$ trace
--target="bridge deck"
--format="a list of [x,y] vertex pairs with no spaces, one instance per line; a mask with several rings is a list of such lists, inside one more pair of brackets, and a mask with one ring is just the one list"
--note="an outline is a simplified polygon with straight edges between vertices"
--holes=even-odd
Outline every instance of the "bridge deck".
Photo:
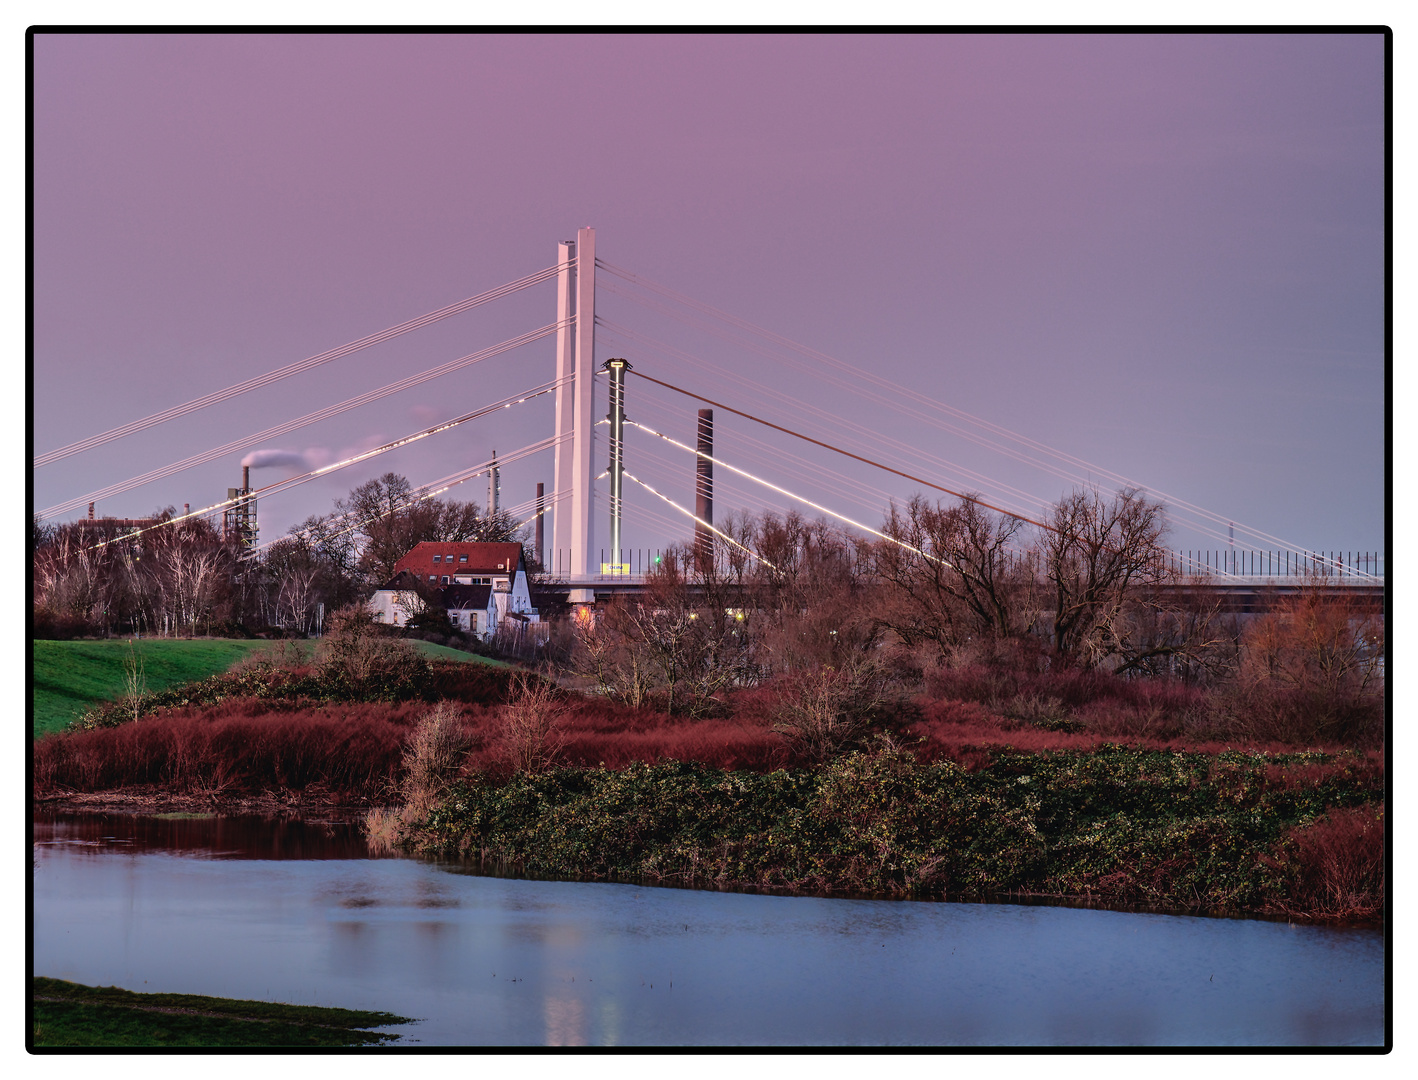
[[[1314,580],[1298,576],[1255,575],[1200,578],[1179,581],[1162,587],[1163,595],[1207,595],[1218,601],[1223,610],[1236,613],[1255,613],[1267,610],[1279,599],[1295,595],[1315,586]],[[647,574],[593,575],[545,581],[538,586],[539,590],[567,597],[573,602],[598,602],[616,595],[636,595],[644,590]],[[1350,598],[1365,612],[1383,613],[1386,597],[1385,580],[1345,576],[1326,579],[1320,587],[1332,595]]]

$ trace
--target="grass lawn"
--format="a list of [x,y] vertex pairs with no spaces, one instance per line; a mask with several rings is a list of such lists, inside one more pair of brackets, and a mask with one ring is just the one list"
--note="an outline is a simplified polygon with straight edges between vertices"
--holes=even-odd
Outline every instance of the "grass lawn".
[[418,647],[429,660],[455,660],[465,662],[470,662],[503,667],[512,666],[503,661],[494,659],[470,653],[460,650],[423,641],[412,642]]
[[[127,638],[91,641],[60,641],[38,640],[32,641],[33,699],[33,737],[59,730],[98,702],[116,699],[125,693],[124,661],[128,654],[129,642]],[[270,644],[260,640],[197,639],[187,640],[148,638],[131,642],[134,654],[141,659],[147,691],[156,691],[220,673],[250,653]]]
[[376,1045],[397,1040],[399,1035],[361,1030],[413,1022],[393,1014],[175,994],[140,994],[114,988],[95,988],[55,979],[36,977],[30,981],[34,1015],[32,1047],[119,1047],[196,1047],[229,1048],[342,1047]]
[[[38,640],[32,642],[32,666],[34,678],[32,735],[36,738],[62,728],[97,703],[121,697],[126,691],[124,663],[130,644],[127,638],[91,641],[60,641]],[[148,638],[132,642],[133,653],[141,659],[147,691],[158,691],[223,672],[249,654],[272,644],[263,640],[201,639],[188,640]],[[430,659],[447,659],[505,666],[502,662],[418,640],[415,645]],[[311,649],[315,642],[303,642],[303,647]]]

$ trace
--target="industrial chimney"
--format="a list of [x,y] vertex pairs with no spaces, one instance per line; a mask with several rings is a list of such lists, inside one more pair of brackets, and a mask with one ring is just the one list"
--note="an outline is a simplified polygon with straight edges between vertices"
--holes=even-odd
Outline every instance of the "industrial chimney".
[[542,565],[545,555],[544,546],[544,483],[537,483],[536,488],[535,543],[537,562]]
[[713,562],[713,536],[710,527],[713,522],[713,465],[710,459],[713,453],[713,409],[699,409],[698,413],[696,473],[696,501],[695,550],[696,559],[702,570],[706,570]]
[[241,488],[228,489],[226,507],[223,513],[223,540],[236,542],[246,551],[254,549],[257,537],[256,500],[251,498],[250,467],[243,465]]

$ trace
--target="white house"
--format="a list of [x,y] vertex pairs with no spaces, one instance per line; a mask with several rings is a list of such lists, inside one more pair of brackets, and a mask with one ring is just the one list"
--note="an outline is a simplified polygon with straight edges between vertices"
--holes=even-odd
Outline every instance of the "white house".
[[420,595],[435,594],[453,622],[463,631],[488,637],[510,617],[522,622],[539,622],[538,611],[533,607],[520,543],[421,542],[395,564],[395,576],[371,597],[370,605],[377,619],[392,625],[404,626],[426,604]]

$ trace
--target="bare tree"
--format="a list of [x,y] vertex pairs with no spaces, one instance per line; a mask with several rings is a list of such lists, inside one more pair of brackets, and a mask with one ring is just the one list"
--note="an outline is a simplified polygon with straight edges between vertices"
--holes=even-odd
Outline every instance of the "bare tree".
[[954,505],[930,503],[917,494],[901,509],[893,502],[882,531],[892,538],[873,545],[874,569],[885,590],[879,619],[907,645],[930,643],[944,654],[973,639],[1015,639],[1028,631],[1034,619],[1036,602],[1034,570],[1019,538],[1024,524],[1020,519],[991,512],[967,498]]
[[765,674],[828,666],[840,669],[858,654],[873,654],[881,639],[870,582],[870,560],[863,545],[823,519],[811,521],[791,512],[782,518],[767,513],[746,533],[749,542],[765,561],[753,565],[746,577],[746,598],[755,611],[763,644],[761,661]]
[[315,566],[308,565],[304,567],[293,567],[280,579],[276,602],[276,610],[282,626],[288,625],[303,635],[308,635],[313,627],[317,591],[315,587],[318,570]]
[[725,580],[712,563],[696,560],[690,547],[673,548],[647,580],[645,593],[637,599],[617,598],[596,616],[580,616],[575,626],[574,666],[609,696],[633,706],[645,704],[654,697],[662,700],[667,711],[698,715],[710,708],[714,696],[727,688],[752,682],[757,674],[753,614],[731,582]]
[[1130,606],[1163,581],[1167,573],[1161,541],[1165,528],[1164,508],[1134,489],[1125,489],[1107,501],[1095,490],[1076,490],[1056,504],[1041,544],[1050,595],[1049,631],[1052,648],[1058,657],[1085,667],[1095,667],[1109,659],[1127,655],[1128,626],[1126,616]]
[[43,530],[33,555],[32,598],[37,623],[47,619],[60,619],[92,631],[109,631],[132,619],[136,604],[132,571],[136,550],[131,541],[122,541],[115,527],[106,528],[100,523],[97,528],[70,524]]
[[521,773],[539,773],[553,764],[562,746],[566,708],[554,684],[548,680],[522,677],[509,701],[499,708],[497,721],[502,754],[515,771]]
[[891,679],[883,666],[872,656],[855,654],[846,657],[843,665],[799,669],[784,676],[780,682],[772,727],[800,745],[804,752],[815,761],[824,761],[855,739],[865,730],[873,710],[887,702]]
[[474,502],[462,503],[422,497],[404,476],[390,472],[353,489],[347,499],[336,502],[336,510],[347,518],[364,541],[360,562],[368,579],[378,584],[388,580],[396,563],[416,544],[425,541],[458,542],[505,542],[519,540],[517,524],[507,513],[485,514]]
[[1117,671],[1153,677],[1169,677],[1192,683],[1214,683],[1234,675],[1238,659],[1241,632],[1236,617],[1226,612],[1220,599],[1170,576],[1157,587],[1150,586],[1137,590],[1113,625]]

